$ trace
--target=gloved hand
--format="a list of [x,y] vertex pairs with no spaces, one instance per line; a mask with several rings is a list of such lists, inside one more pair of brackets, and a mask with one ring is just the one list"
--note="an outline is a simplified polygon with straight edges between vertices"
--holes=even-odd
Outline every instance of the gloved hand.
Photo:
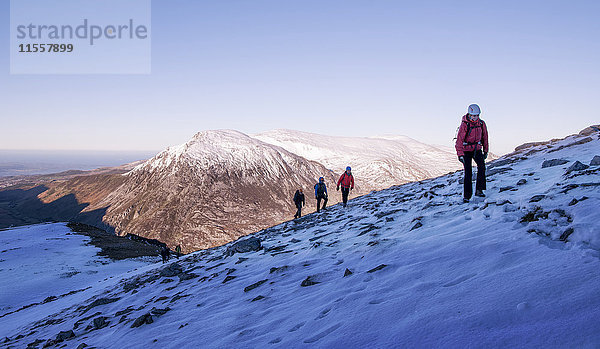
[[353,187],[351,187],[350,190],[353,190]]
[[464,156],[458,156],[458,160],[462,163],[464,164]]
[[486,159],[487,159],[488,153],[489,152],[484,152],[483,154],[483,158]]
[[338,187],[337,185],[336,190],[339,191],[339,186]]

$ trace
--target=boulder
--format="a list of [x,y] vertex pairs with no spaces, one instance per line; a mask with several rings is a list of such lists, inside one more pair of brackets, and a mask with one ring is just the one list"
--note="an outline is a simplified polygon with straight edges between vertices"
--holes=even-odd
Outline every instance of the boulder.
[[577,161],[571,165],[567,170],[567,174],[568,173],[575,171],[581,171],[586,169],[590,167],[578,161]]
[[157,308],[153,307],[150,312],[152,315],[159,316],[166,314],[167,312],[171,310],[169,307],[165,308]]
[[567,163],[568,163],[568,161],[563,159],[552,159],[550,160],[545,160],[542,164],[542,168],[546,168],[551,167],[563,165]]
[[545,198],[545,195],[536,195],[531,198],[530,198],[529,202],[531,203],[536,202],[538,202]]
[[268,279],[264,279],[259,281],[244,288],[244,292],[248,292],[258,287],[264,283],[268,281]]
[[231,256],[236,253],[244,253],[254,251],[259,251],[262,247],[260,239],[255,237],[251,237],[246,239],[238,241],[234,243],[228,247],[225,253],[227,256]]
[[380,270],[388,266],[385,264],[381,264],[376,267],[367,271],[367,273],[372,273]]
[[131,326],[131,328],[136,328],[141,326],[144,324],[149,324],[153,323],[153,319],[151,314],[149,313],[145,313],[136,319]]
[[301,286],[304,287],[315,285],[319,283],[311,278],[311,276],[308,276],[307,278],[302,281]]
[[592,125],[580,131],[579,134],[583,136],[589,136],[595,133],[600,132],[600,125]]
[[527,180],[525,179],[520,179],[517,183],[518,186],[523,185],[527,183]]
[[58,333],[55,340],[56,342],[60,342],[74,338],[75,336],[74,332],[71,330],[67,330],[69,331],[62,331]]
[[591,160],[590,165],[591,166],[600,166],[600,156],[597,155]]
[[160,276],[165,277],[173,277],[178,275],[182,273],[184,268],[180,265],[176,263],[172,263],[160,271]]
[[92,325],[95,330],[100,329],[105,327],[109,325],[109,322],[106,320],[109,318],[102,316],[96,318],[92,321]]

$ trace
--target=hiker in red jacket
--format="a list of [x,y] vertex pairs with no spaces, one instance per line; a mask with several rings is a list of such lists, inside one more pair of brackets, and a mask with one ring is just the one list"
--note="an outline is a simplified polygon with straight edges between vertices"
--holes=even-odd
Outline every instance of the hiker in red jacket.
[[459,129],[455,146],[459,160],[464,166],[464,197],[463,202],[468,202],[472,195],[472,160],[475,160],[477,167],[477,175],[475,196],[482,197],[486,197],[482,190],[486,190],[485,161],[489,152],[488,133],[485,122],[479,118],[480,112],[480,107],[476,104],[471,104],[468,108],[468,113],[464,115]]
[[338,181],[336,190],[340,190],[340,184],[342,188],[342,193],[343,207],[347,206],[348,197],[349,193],[354,187],[354,180],[353,176],[351,172],[351,168],[349,165],[341,176]]

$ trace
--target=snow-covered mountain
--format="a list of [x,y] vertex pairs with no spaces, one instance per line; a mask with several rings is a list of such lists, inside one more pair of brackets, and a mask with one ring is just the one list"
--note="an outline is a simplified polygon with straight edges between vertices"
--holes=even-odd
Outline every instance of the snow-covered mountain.
[[405,136],[357,137],[337,137],[290,130],[274,130],[252,136],[268,143],[276,145],[305,158],[316,161],[337,172],[342,172],[346,166],[351,166],[357,183],[365,191],[386,189],[394,185],[436,177],[461,168],[453,149],[438,147],[425,144]]
[[[0,316],[0,337],[5,347],[24,347],[29,343],[51,347],[87,345],[101,348],[192,347],[227,348],[261,348],[320,347],[324,348],[543,347],[591,348],[600,346],[600,213],[600,139],[597,131],[522,149],[489,164],[487,198],[462,204],[459,172],[437,178],[398,186],[351,200],[348,208],[334,206],[321,213],[269,228],[224,246],[193,253],[172,264],[147,266],[91,286],[83,293],[68,295]],[[152,165],[141,173],[152,172]]]
[[166,149],[122,176],[123,183],[103,199],[85,208],[84,212],[97,210],[106,207],[106,213],[102,219],[107,228],[112,228],[119,234],[130,233],[163,241],[173,248],[180,243],[186,252],[228,243],[243,235],[290,219],[294,213],[292,198],[297,188],[305,188],[308,210],[314,210],[314,200],[311,194],[312,187],[321,175],[326,177],[329,184],[333,182],[335,175],[318,163],[304,159],[283,149],[252,138],[238,131],[222,130],[197,133],[188,143]]

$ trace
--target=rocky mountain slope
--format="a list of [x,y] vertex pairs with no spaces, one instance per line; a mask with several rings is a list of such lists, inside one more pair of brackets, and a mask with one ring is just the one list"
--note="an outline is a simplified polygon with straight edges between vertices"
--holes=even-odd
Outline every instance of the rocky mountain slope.
[[[0,335],[6,348],[31,346],[74,347],[84,344],[101,348],[183,347],[187,346],[240,348],[345,347],[597,347],[600,343],[600,297],[597,291],[600,287],[600,141],[598,131],[528,147],[490,163],[487,197],[462,204],[459,172],[429,180],[402,185],[351,200],[348,209],[336,205],[323,212],[257,232],[232,244],[193,253],[172,264],[147,266],[93,285],[84,293],[68,295],[0,317]],[[140,171],[151,173],[154,165],[170,166],[178,161],[163,160]]]
[[365,191],[386,189],[394,185],[436,177],[461,168],[453,149],[433,146],[422,143],[405,136],[359,137],[337,137],[290,130],[274,130],[252,136],[273,145],[280,146],[291,152],[323,164],[330,169],[340,172],[344,170],[347,165],[352,167],[357,183]]
[[[49,183],[47,187],[32,193],[33,197],[42,200],[36,205],[27,200],[19,208],[18,212],[38,210],[56,212],[57,206],[69,208],[62,216],[72,215],[69,219],[101,227],[121,235],[129,233],[166,242],[172,249],[180,243],[185,252],[220,245],[249,233],[290,219],[295,212],[291,198],[297,188],[305,188],[308,212],[314,210],[314,200],[311,193],[312,187],[320,176],[325,176],[330,185],[336,176],[322,165],[235,131],[207,131],[196,134],[188,143],[169,148],[124,174],[102,174],[91,176],[80,176],[64,181]],[[64,201],[72,195],[69,205],[56,205],[56,201]],[[53,215],[54,220],[61,220],[61,215]]]

